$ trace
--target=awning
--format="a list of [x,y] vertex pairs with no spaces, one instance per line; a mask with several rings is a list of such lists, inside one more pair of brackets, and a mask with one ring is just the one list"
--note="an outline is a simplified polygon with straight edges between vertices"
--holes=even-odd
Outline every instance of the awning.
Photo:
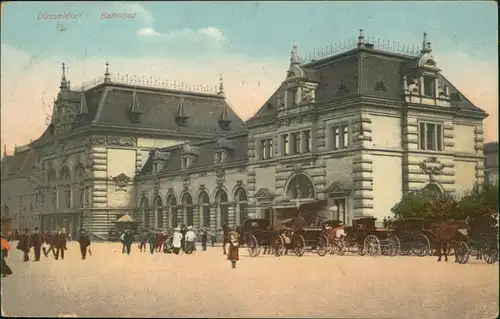
[[134,219],[127,214],[126,214],[120,218],[116,221],[114,222],[117,223],[133,223],[135,222]]

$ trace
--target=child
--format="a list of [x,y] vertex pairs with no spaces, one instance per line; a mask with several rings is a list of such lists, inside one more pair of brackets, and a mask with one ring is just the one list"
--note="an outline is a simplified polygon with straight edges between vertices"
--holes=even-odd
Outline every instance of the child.
[[231,260],[232,268],[235,269],[236,267],[236,263],[239,259],[239,235],[236,231],[231,231],[229,234],[229,247],[227,255],[227,260]]

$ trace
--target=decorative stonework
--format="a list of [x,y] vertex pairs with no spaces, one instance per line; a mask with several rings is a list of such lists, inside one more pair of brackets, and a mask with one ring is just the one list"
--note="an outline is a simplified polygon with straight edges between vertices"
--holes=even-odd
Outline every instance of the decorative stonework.
[[118,191],[121,190],[125,191],[127,189],[125,189],[129,183],[131,179],[126,174],[122,173],[120,174],[114,178],[116,185]]
[[95,145],[95,144],[100,145],[107,145],[126,146],[136,146],[138,140],[134,137],[111,136],[109,136],[95,135],[97,136],[92,136],[91,143]]
[[183,173],[182,175],[183,185],[183,189],[186,190],[189,188],[190,184],[190,177],[188,173]]
[[215,171],[216,173],[217,185],[222,185],[225,181],[225,174],[224,169],[220,168],[219,168]]
[[420,165],[420,167],[423,173],[429,176],[429,181],[432,183],[434,180],[434,176],[439,175],[441,175],[443,170],[446,166],[440,162],[437,158],[438,157],[429,157],[429,158],[422,161]]

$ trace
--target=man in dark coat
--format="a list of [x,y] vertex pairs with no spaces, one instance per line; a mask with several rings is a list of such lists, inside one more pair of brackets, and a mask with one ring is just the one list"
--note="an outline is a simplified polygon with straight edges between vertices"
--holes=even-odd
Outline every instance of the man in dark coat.
[[123,238],[123,242],[125,246],[127,255],[128,254],[129,256],[131,251],[131,246],[134,240],[134,237],[130,229],[127,229],[124,234]]
[[223,224],[222,226],[223,236],[223,254],[226,255],[226,246],[230,241],[229,236],[229,232],[230,234],[231,229],[227,224]]
[[293,227],[295,231],[302,230],[303,227],[305,226],[306,222],[302,215],[303,214],[299,212],[297,217],[294,222]]
[[182,223],[181,230],[182,237],[181,242],[181,249],[185,252],[186,252],[186,248],[185,235],[187,231],[187,229],[185,225],[183,224]]
[[55,257],[56,260],[58,260],[60,254],[62,260],[64,260],[64,254],[66,246],[66,238],[65,234],[63,234],[61,229],[59,229],[56,234],[54,240],[54,246],[56,250]]
[[40,261],[41,252],[41,248],[44,241],[42,235],[39,231],[39,227],[35,227],[33,234],[31,235],[30,242],[30,246],[34,248],[35,260],[36,261]]
[[83,261],[86,257],[87,251],[87,248],[91,245],[90,238],[86,231],[82,228],[80,231],[78,241],[79,242],[82,259]]
[[155,248],[156,239],[156,235],[154,231],[151,229],[148,234],[148,241],[151,255],[152,254],[154,254]]
[[29,259],[29,254],[31,245],[30,238],[29,229],[25,229],[23,234],[20,237],[17,247],[19,250],[23,251],[23,261],[28,263]]
[[49,251],[50,253],[51,251],[55,258],[54,239],[55,236],[52,231],[47,231],[46,233],[45,231],[44,239],[45,243],[50,246],[49,247],[47,251],[44,246],[42,249],[45,256],[48,257]]
[[203,229],[201,233],[201,238],[202,250],[205,251],[206,251],[207,247],[208,234],[206,229]]

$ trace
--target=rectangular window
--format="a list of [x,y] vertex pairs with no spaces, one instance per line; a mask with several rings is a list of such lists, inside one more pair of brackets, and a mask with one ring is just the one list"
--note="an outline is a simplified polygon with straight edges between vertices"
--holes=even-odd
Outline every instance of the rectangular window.
[[79,201],[80,207],[84,207],[85,203],[85,187],[84,189],[83,187],[79,189]]
[[284,134],[283,136],[282,134],[282,150],[283,156],[286,156],[290,154],[289,143],[288,138],[288,134]]
[[342,148],[347,148],[349,144],[349,130],[348,125],[343,125],[341,126],[342,142]]
[[259,156],[261,160],[267,159],[266,158],[265,140],[261,140],[258,142],[259,152]]
[[339,149],[340,147],[340,127],[338,126],[336,126],[332,128],[333,132],[333,141],[332,145],[334,150]]
[[304,145],[305,147],[304,152],[307,153],[311,152],[312,146],[311,132],[309,131],[304,131]]
[[67,187],[66,185],[65,196],[65,200],[66,208],[70,208],[71,206],[71,190],[69,184]]
[[419,127],[419,145],[420,149],[424,150],[439,151],[443,151],[443,132],[441,124],[430,123],[420,122]]
[[274,156],[273,140],[272,138],[270,139],[268,139],[267,144],[268,142],[267,146],[269,151],[269,157],[267,158],[273,158]]
[[183,169],[188,168],[189,164],[189,159],[187,157],[183,157],[185,158],[182,158],[182,167]]
[[58,208],[57,201],[57,190],[53,190],[52,193],[52,203],[53,208]]
[[294,144],[294,154],[300,154],[301,152],[301,137],[300,132],[298,132],[291,135],[293,136]]
[[431,76],[425,76],[423,77],[424,89],[424,95],[427,96],[431,97],[435,97],[435,78]]
[[216,164],[221,164],[222,162],[222,153],[220,152],[216,152]]

